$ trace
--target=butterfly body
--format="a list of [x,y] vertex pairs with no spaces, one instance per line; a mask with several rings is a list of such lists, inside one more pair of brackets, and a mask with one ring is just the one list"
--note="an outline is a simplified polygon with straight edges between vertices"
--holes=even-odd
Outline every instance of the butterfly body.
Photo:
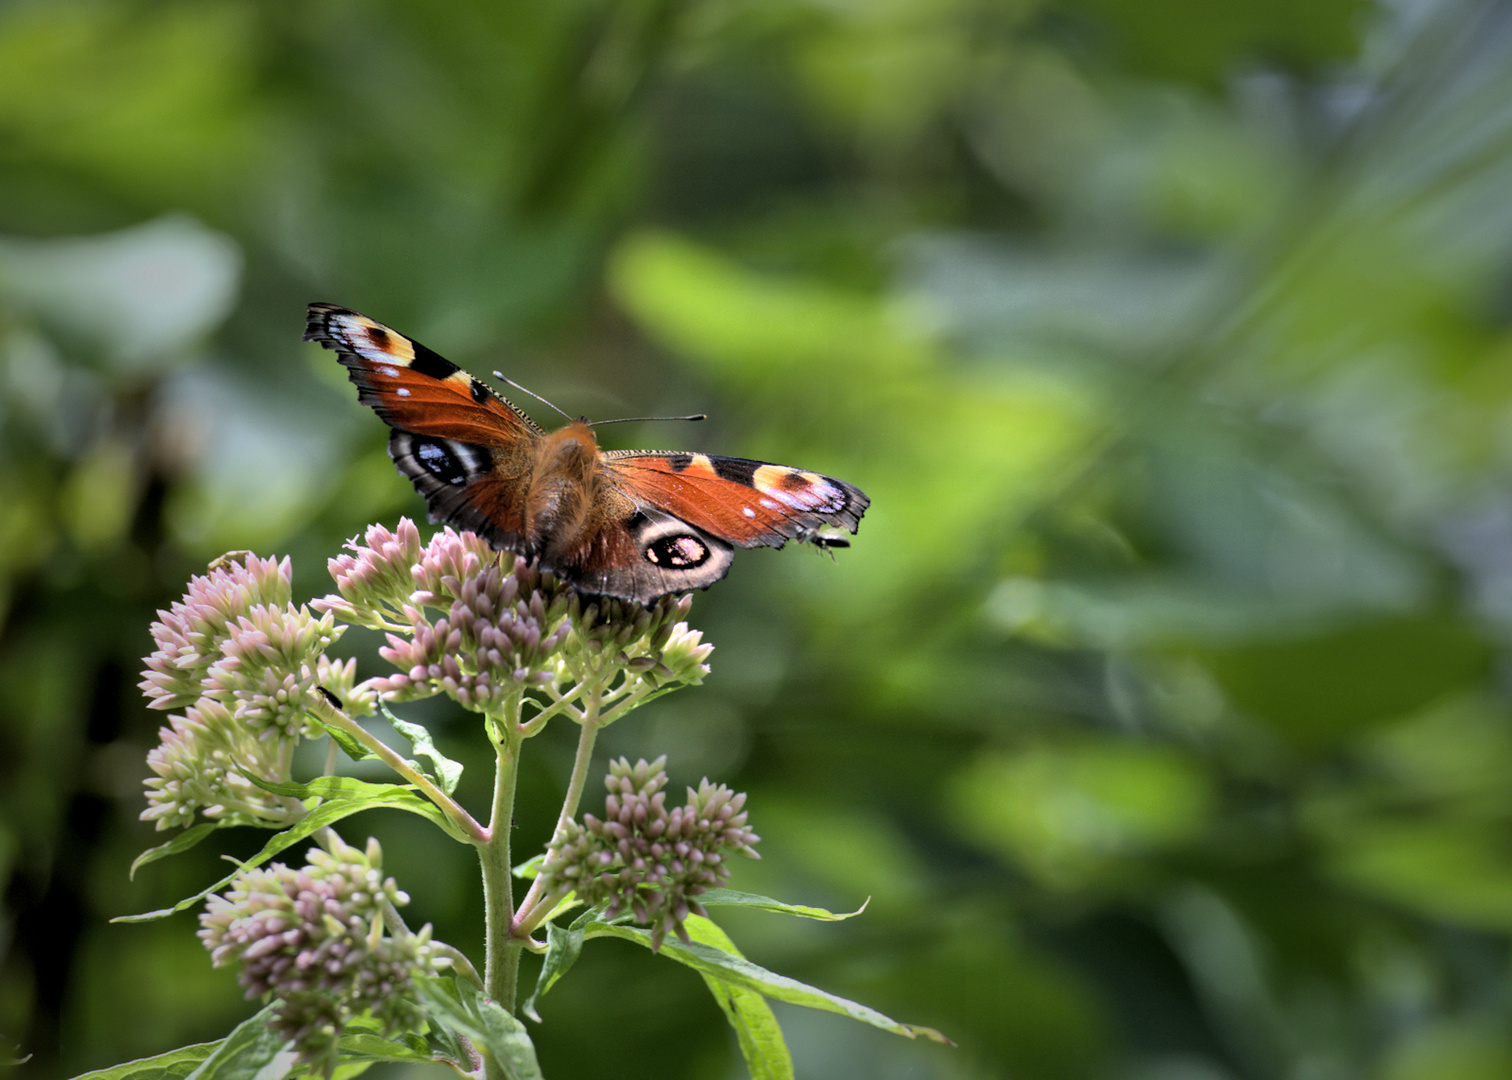
[[781,546],[790,539],[832,549],[848,543],[825,530],[839,528],[855,532],[869,501],[858,488],[823,475],[764,462],[686,452],[600,450],[590,424],[580,419],[548,433],[482,382],[417,342],[350,310],[330,304],[310,304],[305,337],[335,351],[366,403],[391,427],[390,455],[428,503],[430,519],[473,531],[493,545],[538,560],[584,593],[647,602],[671,593],[707,587],[727,574],[735,547]]

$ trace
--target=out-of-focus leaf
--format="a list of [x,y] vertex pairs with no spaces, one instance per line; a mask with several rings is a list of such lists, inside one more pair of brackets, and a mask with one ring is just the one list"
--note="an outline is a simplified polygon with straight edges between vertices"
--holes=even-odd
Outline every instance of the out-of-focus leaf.
[[1445,1021],[1441,1020],[1414,1034],[1390,1052],[1379,1074],[1382,1080],[1499,1080],[1512,1072],[1512,1043],[1500,1026],[1466,1021]]
[[242,256],[235,240],[183,215],[171,215],[119,232],[101,236],[43,240],[0,239],[0,293],[33,311],[99,355],[120,375],[141,378],[181,366],[193,358],[193,349],[228,316],[241,284]]
[[1324,0],[1318,3],[1267,3],[1262,0],[1239,0],[1211,6],[1196,0],[1160,0],[1156,3],[1128,5],[1105,0],[1080,0],[1077,6],[1095,13],[1109,25],[1112,46],[1131,69],[1163,79],[1191,80],[1217,86],[1234,71],[1262,59],[1302,68],[1326,66],[1353,55],[1358,47],[1362,24],[1371,12],[1364,0]]
[[[212,0],[193,9],[163,8],[141,13],[120,6],[24,5],[8,8],[0,27],[0,115],[7,140],[25,152],[24,163],[34,169],[45,163],[64,173],[82,174],[123,188],[159,205],[194,205],[232,191],[260,161],[267,113],[254,101],[253,57],[246,47],[256,25],[253,13],[243,5]],[[54,93],[36,94],[36,86],[55,86]],[[8,178],[15,184],[27,174]],[[183,284],[173,277],[164,284]]]
[[951,784],[955,825],[966,837],[1012,857],[1051,888],[1075,888],[1095,883],[1124,863],[1192,840],[1207,823],[1215,802],[1211,781],[1199,764],[1175,750],[1142,743],[1080,741],[1008,754],[997,752],[980,754]]
[[1335,845],[1325,861],[1330,872],[1347,885],[1437,919],[1503,933],[1512,930],[1512,872],[1501,839],[1479,822],[1451,822],[1441,818],[1420,822],[1387,819],[1354,822],[1345,834],[1334,834]]
[[1485,675],[1491,652],[1484,636],[1466,621],[1451,616],[1428,612],[1358,621],[1327,631],[1233,648],[1199,650],[1236,707],[1271,724],[1300,748],[1324,748],[1365,728],[1396,720],[1443,696],[1466,690]]

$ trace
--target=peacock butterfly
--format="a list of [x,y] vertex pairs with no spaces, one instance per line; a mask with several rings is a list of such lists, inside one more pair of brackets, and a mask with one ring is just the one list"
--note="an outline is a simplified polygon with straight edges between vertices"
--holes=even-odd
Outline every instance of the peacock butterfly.
[[485,384],[423,345],[347,308],[324,303],[309,304],[305,339],[335,351],[366,403],[391,427],[389,454],[427,502],[430,520],[474,532],[496,548],[509,549],[541,562],[583,593],[648,603],[664,595],[710,586],[728,573],[735,547],[782,547],[789,538],[831,549],[849,544],[825,528],[856,530],[870,499],[856,487],[817,473],[747,459],[668,451],[600,451],[589,423],[581,418],[549,433]]

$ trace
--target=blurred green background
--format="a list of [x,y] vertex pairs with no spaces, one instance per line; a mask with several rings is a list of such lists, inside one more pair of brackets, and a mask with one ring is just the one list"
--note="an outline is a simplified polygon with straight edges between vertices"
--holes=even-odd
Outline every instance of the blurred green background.
[[[734,886],[866,915],[835,926],[735,914],[721,919],[755,961],[948,1033],[959,1049],[912,1044],[832,1016],[781,1010],[801,1076],[1114,1080],[1491,1080],[1512,1075],[1512,668],[1512,9],[1494,2],[1319,0],[559,0],[542,4],[247,0],[12,0],[0,6],[0,807],[0,1039],[33,1056],[25,1075],[60,1076],[220,1035],[252,1009],[196,943],[192,917],[126,927],[108,918],[164,906],[221,875],[209,845],[126,879],[130,859],[160,838],[136,820],[156,726],[135,687],[152,617],[222,550],[292,554],[299,597],[328,592],[325,559],[368,523],[424,514],[336,362],[299,338],[308,300],[355,306],[482,374],[496,367],[574,412],[596,417],[708,411],[707,424],[606,428],[607,446],[661,446],[767,458],[845,477],[874,500],[855,545],[832,562],[808,550],[747,553],[692,614],[717,647],[708,684],[666,698],[605,733],[603,753],[670,754],[674,785],[708,775],[748,791],[765,859],[738,867]],[[743,1075],[730,1033],[692,972],[605,941],[547,999],[535,1036],[548,1077],[721,1078]],[[349,840],[376,832],[420,922],[462,947],[477,948],[477,869],[402,814],[352,820]],[[561,728],[532,742],[521,789],[520,851],[547,838],[576,734]],[[443,708],[413,709],[470,768],[461,795],[477,806],[487,785],[477,726]],[[375,675],[374,641],[353,631],[341,644]],[[264,838],[234,832],[227,846],[246,855]]]

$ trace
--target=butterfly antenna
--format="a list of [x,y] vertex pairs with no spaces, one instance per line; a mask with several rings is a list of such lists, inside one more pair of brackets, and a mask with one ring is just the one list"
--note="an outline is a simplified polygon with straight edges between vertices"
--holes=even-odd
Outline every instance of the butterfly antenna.
[[505,376],[499,371],[495,370],[493,374],[495,378],[524,393],[542,402],[560,414],[569,421],[576,419],[549,400]]
[[693,414],[684,416],[637,417],[627,418],[619,418],[591,422],[589,426],[598,426],[607,424],[629,422],[691,421],[695,422],[707,419],[707,414]]

